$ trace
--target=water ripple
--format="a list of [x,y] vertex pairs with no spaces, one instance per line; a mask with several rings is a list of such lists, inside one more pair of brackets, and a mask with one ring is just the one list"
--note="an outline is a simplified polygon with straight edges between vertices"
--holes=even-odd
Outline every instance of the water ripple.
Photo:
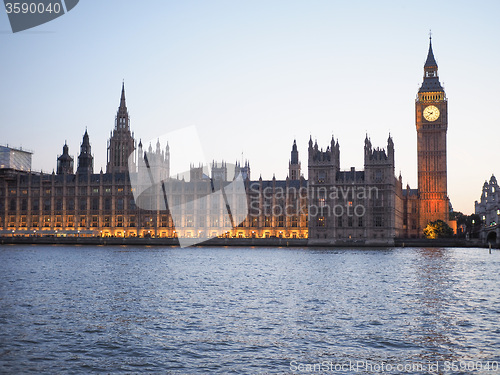
[[[0,253],[0,373],[95,373],[258,374],[306,373],[293,370],[290,363],[314,364],[324,361],[338,364],[361,361],[376,363],[409,364],[451,361],[500,361],[500,282],[500,252],[489,254],[482,249],[334,249],[197,248],[67,247],[2,246]],[[440,368],[440,374],[459,373]],[[374,373],[365,369],[356,373]]]

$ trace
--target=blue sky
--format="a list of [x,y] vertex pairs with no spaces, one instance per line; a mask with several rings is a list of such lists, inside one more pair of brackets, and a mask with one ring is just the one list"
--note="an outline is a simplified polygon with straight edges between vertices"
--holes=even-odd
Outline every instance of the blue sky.
[[[84,130],[88,128],[97,172],[106,165],[106,143],[113,128],[122,82],[124,78],[132,131],[144,142],[185,126],[196,125],[207,158],[232,162],[243,157],[251,162],[252,178],[286,178],[293,139],[297,139],[303,172],[307,178],[307,143],[310,135],[326,148],[333,133],[340,143],[342,169],[363,168],[363,148],[365,133],[370,135],[374,146],[385,147],[389,132],[393,135],[396,151],[396,174],[402,173],[404,183],[417,188],[416,140],[414,100],[423,76],[423,66],[427,54],[429,28],[433,33],[433,47],[449,102],[448,159],[448,191],[455,210],[471,213],[484,181],[494,173],[500,176],[498,137],[500,91],[500,26],[498,22],[500,1],[445,1],[426,3],[390,1],[165,1],[82,0],[71,12],[51,22],[27,31],[11,34],[6,13],[0,11],[0,143],[34,150],[33,169],[52,172],[66,139],[73,155],[77,155]],[[189,150],[173,150],[172,157],[190,158]]]

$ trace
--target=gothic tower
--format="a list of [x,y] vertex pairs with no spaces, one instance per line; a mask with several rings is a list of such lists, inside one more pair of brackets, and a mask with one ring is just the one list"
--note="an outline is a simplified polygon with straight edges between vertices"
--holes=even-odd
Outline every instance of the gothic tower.
[[73,174],[74,166],[74,162],[73,158],[69,154],[69,148],[66,143],[65,143],[63,147],[63,154],[58,157],[57,162],[57,174]]
[[217,161],[216,163],[214,160],[212,163],[211,172],[211,176],[214,181],[227,181],[227,166],[225,162],[223,160],[219,168]]
[[449,215],[449,202],[447,192],[447,142],[446,137],[448,124],[447,111],[447,99],[438,77],[438,66],[433,54],[431,37],[430,39],[428,55],[424,67],[424,73],[423,82],[419,90],[415,104],[416,112],[417,145],[418,159],[418,186],[420,205],[420,214],[419,233],[423,230],[428,223],[440,219],[448,223]]
[[236,161],[235,167],[235,171],[234,175],[235,179],[240,173],[243,180],[250,180],[250,165],[247,159],[243,165],[238,161]]
[[91,153],[91,146],[89,140],[89,135],[86,129],[80,149],[80,153],[78,157],[78,162],[77,173],[82,174],[93,174],[93,157]]
[[338,140],[335,142],[333,135],[330,144],[325,151],[319,148],[317,142],[315,142],[313,147],[312,137],[309,141],[308,154],[308,178],[311,184],[319,183],[320,184],[334,184],[337,172],[340,170],[340,149]]
[[368,194],[368,198],[357,202],[362,205],[367,209],[363,219],[367,228],[366,237],[371,238],[389,237],[391,238],[395,237],[397,228],[396,219],[396,197],[395,192],[396,188],[395,167],[395,156],[394,143],[390,133],[387,142],[387,148],[373,148],[371,141],[367,135],[365,139],[364,156],[364,180],[367,190],[375,188],[376,189]]
[[294,180],[300,180],[301,165],[299,161],[296,140],[294,140],[291,153],[291,159],[289,163],[289,173],[288,175],[289,179]]
[[330,144],[325,151],[319,148],[316,141],[313,146],[312,137],[309,141],[308,154],[308,214],[309,218],[308,227],[308,235],[310,239],[324,239],[335,236],[335,227],[338,223],[338,219],[333,213],[332,208],[336,205],[335,200],[329,192],[336,187],[338,174],[340,169],[340,147],[338,142],[332,137]]
[[133,136],[130,130],[130,121],[126,105],[125,98],[124,84],[122,84],[122,88],[120,105],[118,109],[115,121],[115,127],[111,134],[110,138],[108,142],[107,162],[106,173],[119,173],[128,171],[128,158],[135,150],[135,144]]

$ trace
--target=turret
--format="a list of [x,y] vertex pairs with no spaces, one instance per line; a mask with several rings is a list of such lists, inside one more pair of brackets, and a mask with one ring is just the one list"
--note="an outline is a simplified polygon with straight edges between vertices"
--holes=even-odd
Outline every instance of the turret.
[[59,156],[57,160],[57,174],[73,174],[74,168],[74,159],[69,154],[69,148],[65,142],[62,155]]
[[80,149],[80,153],[78,157],[78,162],[77,173],[82,174],[93,174],[93,157],[91,153],[91,147],[87,130],[86,130],[84,134],[82,143]]
[[291,157],[291,158],[289,162],[289,169],[288,178],[292,180],[296,180],[300,179],[301,167],[301,165],[299,161],[298,149],[297,148],[296,140],[295,139],[292,146]]

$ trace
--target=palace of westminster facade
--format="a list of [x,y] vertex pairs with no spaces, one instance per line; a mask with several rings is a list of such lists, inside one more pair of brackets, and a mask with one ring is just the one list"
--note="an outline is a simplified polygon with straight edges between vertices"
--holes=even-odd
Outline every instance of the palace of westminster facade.
[[[137,146],[131,131],[123,86],[114,129],[108,142],[106,172],[94,173],[89,133],[85,130],[75,171],[73,159],[66,144],[57,160],[57,170],[51,174],[36,173],[8,162],[6,155],[23,154],[21,150],[3,148],[3,159],[0,153],[0,234],[6,236],[90,236],[207,238],[217,236],[256,238],[276,237],[289,238],[308,238],[311,243],[334,243],[338,241],[356,241],[389,243],[395,238],[420,238],[428,222],[439,219],[449,222],[449,203],[447,192],[446,139],[447,127],[447,100],[437,74],[437,66],[430,43],[427,59],[424,66],[424,78],[415,102],[418,158],[418,189],[403,188],[401,176],[395,177],[395,153],[393,139],[389,136],[386,149],[374,148],[366,135],[364,150],[364,170],[340,170],[340,143],[332,137],[325,150],[309,139],[308,158],[308,181],[302,175],[296,141],[292,146],[288,177],[284,180],[251,180],[249,163],[233,165],[234,177],[228,177],[227,163],[212,163],[210,177],[203,173],[203,168],[191,167],[189,180],[170,177],[170,147],[159,143],[144,150],[140,141]],[[142,155],[155,175],[169,180],[169,197],[185,205],[180,219],[174,221],[167,204],[157,205],[156,209],[144,209],[135,195],[131,174]],[[231,201],[223,194],[211,195],[217,187],[228,186],[238,175],[245,185],[246,216],[237,221],[231,221]],[[206,203],[198,202],[200,197],[209,197]],[[154,194],[162,194],[159,187]],[[149,188],[144,195],[152,194]]]

